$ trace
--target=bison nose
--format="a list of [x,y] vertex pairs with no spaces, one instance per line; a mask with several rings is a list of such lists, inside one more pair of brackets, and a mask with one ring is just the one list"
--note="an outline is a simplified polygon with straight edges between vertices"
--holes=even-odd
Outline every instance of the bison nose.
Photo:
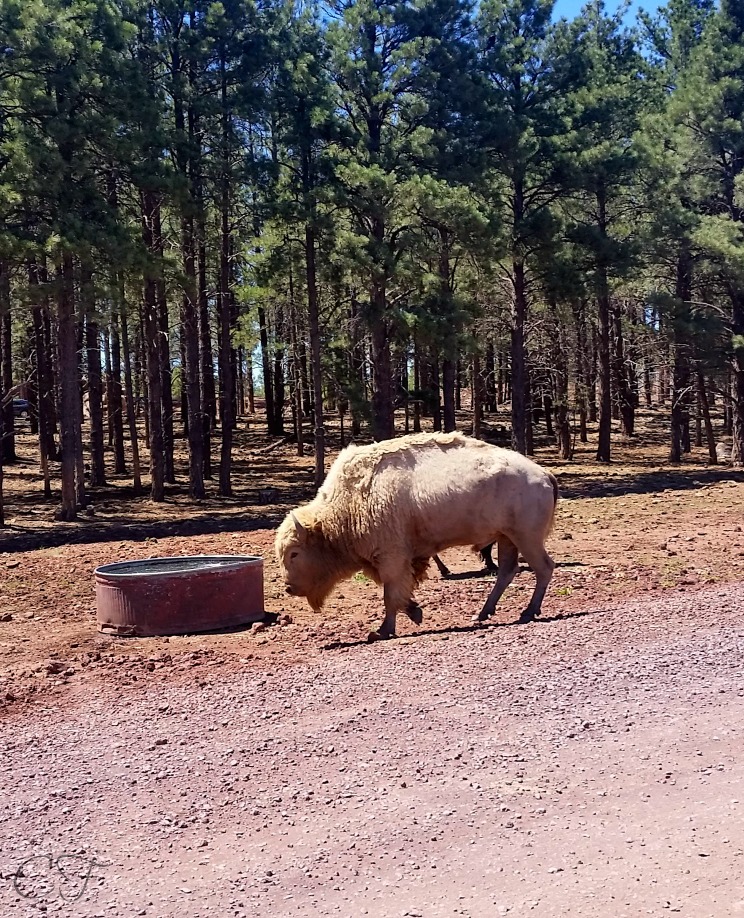
[[293,591],[291,587],[289,586],[288,585],[285,589],[285,592],[289,595],[293,595]]

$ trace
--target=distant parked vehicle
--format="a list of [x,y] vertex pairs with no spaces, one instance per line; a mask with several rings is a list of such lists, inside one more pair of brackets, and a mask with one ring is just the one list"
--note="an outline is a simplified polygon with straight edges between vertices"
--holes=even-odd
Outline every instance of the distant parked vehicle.
[[13,398],[13,409],[15,418],[28,419],[30,416],[30,410],[29,403],[26,399],[18,398]]

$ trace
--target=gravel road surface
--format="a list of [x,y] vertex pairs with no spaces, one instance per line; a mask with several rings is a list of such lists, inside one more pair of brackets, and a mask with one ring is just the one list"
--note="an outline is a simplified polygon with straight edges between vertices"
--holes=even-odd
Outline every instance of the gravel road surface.
[[520,627],[503,618],[490,628],[425,634],[379,644],[336,647],[302,665],[227,664],[178,675],[156,671],[136,687],[119,685],[115,668],[59,697],[7,714],[0,727],[0,914],[175,918],[315,916],[472,916],[666,916],[671,912],[698,918],[744,915],[744,584],[728,584],[586,610]]

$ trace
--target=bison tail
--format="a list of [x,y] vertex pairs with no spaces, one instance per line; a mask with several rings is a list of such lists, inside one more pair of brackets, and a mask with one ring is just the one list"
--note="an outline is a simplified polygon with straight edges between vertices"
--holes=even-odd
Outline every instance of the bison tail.
[[549,526],[548,529],[548,533],[552,531],[555,520],[555,512],[559,496],[559,484],[554,474],[548,473],[548,475],[553,487],[554,503]]

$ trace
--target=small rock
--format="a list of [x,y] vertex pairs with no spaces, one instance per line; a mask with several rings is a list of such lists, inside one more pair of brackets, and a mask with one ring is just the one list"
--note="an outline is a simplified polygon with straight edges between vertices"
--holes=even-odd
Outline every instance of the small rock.
[[251,629],[253,633],[260,633],[266,631],[267,627],[265,623],[261,622],[257,622],[252,625],[252,629]]
[[10,613],[5,613],[1,615],[0,616],[0,622],[11,622],[12,620],[12,614]]

